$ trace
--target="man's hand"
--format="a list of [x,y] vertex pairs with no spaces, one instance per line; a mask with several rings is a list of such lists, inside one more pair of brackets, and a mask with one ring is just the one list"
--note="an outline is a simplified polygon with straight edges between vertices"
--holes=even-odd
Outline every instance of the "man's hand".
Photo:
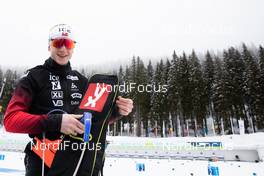
[[84,132],[84,125],[77,119],[79,119],[83,116],[81,115],[67,114],[63,114],[62,119],[60,132],[65,134],[67,135],[71,135],[69,134],[76,136],[78,132],[78,134],[83,134]]
[[124,98],[120,96],[119,95],[116,101],[116,104],[118,108],[118,111],[120,115],[126,116],[130,113],[132,112],[133,106],[133,100],[132,100],[128,98]]

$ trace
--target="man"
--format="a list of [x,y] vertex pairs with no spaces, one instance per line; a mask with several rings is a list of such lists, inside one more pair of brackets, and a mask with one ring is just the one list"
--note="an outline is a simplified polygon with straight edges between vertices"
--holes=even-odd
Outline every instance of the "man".
[[[30,137],[34,138],[34,142],[39,139],[42,140],[44,131],[47,139],[52,140],[60,139],[61,134],[75,136],[84,133],[84,125],[78,120],[83,116],[79,114],[74,114],[80,103],[80,100],[84,95],[88,85],[88,79],[78,72],[71,69],[69,60],[71,59],[74,49],[76,43],[73,35],[71,27],[65,24],[60,24],[51,28],[49,36],[49,45],[48,49],[50,53],[50,58],[46,60],[44,64],[33,68],[20,80],[12,97],[7,108],[4,119],[4,124],[7,131],[18,133],[28,133]],[[39,176],[43,174],[42,159],[32,150],[32,146],[28,144],[25,150],[25,158],[26,176]],[[119,96],[116,101],[116,111],[114,115],[126,116],[132,111],[133,105],[133,101]],[[55,172],[48,172],[52,169],[45,164],[44,175],[50,175]],[[57,171],[56,175],[71,175],[64,171]],[[69,113],[67,114],[63,114],[59,112],[48,113],[55,109]],[[71,165],[66,163],[71,161],[59,161],[61,162],[65,162],[65,166],[72,170]],[[73,154],[73,161],[77,155]],[[68,153],[64,153],[63,155],[68,155]],[[98,174],[97,170],[94,175]]]

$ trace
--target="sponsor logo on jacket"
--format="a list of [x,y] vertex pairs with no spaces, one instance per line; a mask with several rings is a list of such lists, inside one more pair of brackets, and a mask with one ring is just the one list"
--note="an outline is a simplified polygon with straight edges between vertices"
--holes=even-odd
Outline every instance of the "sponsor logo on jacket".
[[79,80],[80,79],[76,76],[68,75],[67,76],[66,78],[70,80],[75,81]]
[[54,99],[63,99],[63,91],[51,91],[51,98]]
[[52,90],[60,90],[61,88],[60,82],[58,81],[53,81],[51,82],[52,84]]
[[59,107],[63,106],[63,100],[52,100],[54,106]]
[[82,94],[78,93],[74,93],[72,94],[71,95],[71,96],[74,100],[76,98],[81,99],[82,98]]

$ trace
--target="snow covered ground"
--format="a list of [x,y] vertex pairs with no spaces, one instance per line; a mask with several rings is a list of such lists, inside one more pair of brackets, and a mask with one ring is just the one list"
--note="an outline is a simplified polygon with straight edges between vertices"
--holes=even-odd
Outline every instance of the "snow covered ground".
[[[156,176],[160,175],[173,176],[208,176],[208,158],[217,158],[219,161],[209,163],[218,166],[220,176],[264,176],[264,133],[255,133],[257,134],[207,137],[198,138],[190,137],[179,138],[173,137],[169,138],[117,137],[106,137],[110,143],[107,148],[107,156],[104,169],[104,176],[120,175],[133,176]],[[25,135],[12,134],[0,131],[0,176],[17,176],[24,175],[24,168],[23,161],[24,155],[22,152],[25,145],[30,139]],[[192,148],[194,146],[197,148]]]
[[[106,176],[118,175],[135,176],[139,175],[150,176],[193,176],[208,176],[208,161],[201,161],[183,160],[151,159],[127,159],[123,158],[119,159],[115,158],[107,158],[104,170]],[[220,161],[215,163],[219,168],[219,176],[253,176],[255,172],[257,176],[264,176],[264,164],[262,163],[233,162],[222,162]],[[142,162],[145,166],[145,171],[140,171],[136,170],[136,164],[142,164]]]
[[24,172],[25,172],[24,163],[24,154],[21,152],[6,152],[0,151],[0,158],[1,156],[0,163],[0,176],[20,176],[25,175]]
[[[124,158],[114,158],[108,157],[105,162],[104,173],[105,176],[124,176],[122,175],[131,176],[158,176],[162,175],[171,176],[208,176],[208,161],[182,160],[158,159],[146,159]],[[219,167],[219,176],[253,176],[255,173],[255,176],[264,176],[264,162],[257,163],[247,162],[229,162],[219,161],[214,163]],[[24,175],[23,154],[15,152],[0,152],[2,154],[6,155],[5,161],[0,160],[0,176],[20,176]],[[137,165],[144,165],[144,171],[137,169]]]

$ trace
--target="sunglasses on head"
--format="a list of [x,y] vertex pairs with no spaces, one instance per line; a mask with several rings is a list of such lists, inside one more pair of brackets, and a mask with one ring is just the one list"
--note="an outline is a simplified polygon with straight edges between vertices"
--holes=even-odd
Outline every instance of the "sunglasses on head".
[[54,47],[59,49],[60,48],[64,46],[68,49],[73,49],[75,46],[75,41],[68,39],[51,39],[51,45]]

